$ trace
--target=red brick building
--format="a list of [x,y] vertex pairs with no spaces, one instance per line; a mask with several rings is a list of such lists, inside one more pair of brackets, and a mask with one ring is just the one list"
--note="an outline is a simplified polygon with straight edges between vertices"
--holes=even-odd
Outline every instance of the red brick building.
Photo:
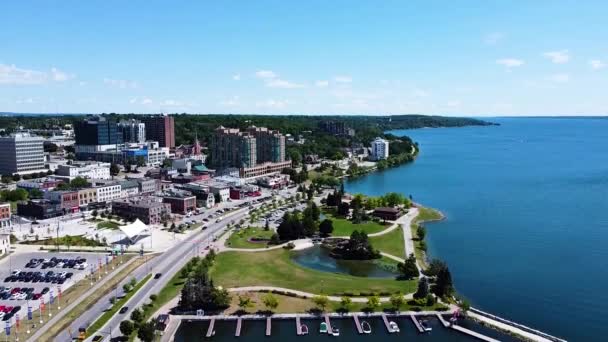
[[160,147],[175,148],[174,122],[174,118],[170,116],[166,115],[159,115],[145,118],[142,121],[144,122],[146,131],[146,139],[151,140],[158,141]]
[[0,203],[0,228],[10,228],[11,224],[11,208],[10,203]]
[[190,211],[194,211],[196,208],[196,196],[192,195],[188,193],[170,193],[163,196],[163,203],[167,203],[170,204],[172,213],[176,213],[184,215]]

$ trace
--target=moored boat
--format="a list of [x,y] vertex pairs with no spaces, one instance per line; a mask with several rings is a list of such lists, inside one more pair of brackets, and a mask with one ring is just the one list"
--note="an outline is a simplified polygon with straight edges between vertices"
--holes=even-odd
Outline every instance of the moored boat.
[[319,332],[322,333],[326,333],[328,332],[327,325],[325,322],[321,322],[320,325],[320,327]]
[[400,332],[400,330],[396,322],[392,321],[390,321],[389,324],[391,331],[392,332]]
[[301,334],[303,335],[307,335],[308,333],[308,327],[304,324],[302,324],[301,327]]
[[425,332],[428,332],[432,331],[432,328],[429,326],[427,321],[425,320],[419,320],[420,325],[421,325]]
[[334,336],[340,336],[340,330],[338,328],[332,327],[331,331],[331,335]]
[[368,334],[372,333],[371,332],[371,328],[370,324],[366,321],[362,321],[361,324],[363,332],[363,333]]

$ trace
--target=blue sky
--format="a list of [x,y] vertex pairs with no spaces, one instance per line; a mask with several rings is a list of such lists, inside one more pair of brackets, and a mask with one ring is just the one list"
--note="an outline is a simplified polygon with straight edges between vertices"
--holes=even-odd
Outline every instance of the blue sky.
[[515,1],[314,1],[13,1],[0,4],[0,111],[33,112],[150,112],[312,114],[393,114],[410,113],[487,116],[500,115],[608,115],[608,26],[606,20],[608,1]]

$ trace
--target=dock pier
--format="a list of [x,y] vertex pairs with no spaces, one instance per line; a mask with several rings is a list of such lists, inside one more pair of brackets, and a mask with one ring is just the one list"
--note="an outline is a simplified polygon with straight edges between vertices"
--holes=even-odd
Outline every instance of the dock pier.
[[235,337],[240,337],[242,325],[242,319],[240,316],[237,320],[237,324],[236,328]]
[[391,329],[393,328],[391,328],[388,320],[386,314],[382,313],[382,315],[381,316],[383,321],[386,328],[389,333],[393,333],[396,332]]
[[326,314],[324,317],[325,318],[325,322],[327,326],[327,331],[330,336],[333,332],[333,330],[330,321],[329,315]]
[[363,334],[363,332],[361,324],[359,320],[358,315],[354,314],[353,317],[353,319],[355,323],[357,330],[358,334]]
[[450,327],[451,323],[450,323],[444,319],[443,315],[442,315],[439,313],[436,314],[436,315],[439,320],[443,325],[443,326],[447,328]]
[[301,321],[299,316],[296,316],[296,332],[298,336],[302,335]]
[[266,336],[271,336],[271,317],[267,317],[266,320]]
[[209,324],[209,326],[206,335],[207,338],[212,337],[214,334],[214,330],[215,318],[212,318]]
[[422,327],[420,323],[415,316],[416,315],[410,314],[410,317],[417,329],[420,333],[424,333],[425,331],[423,327]]
[[492,338],[473,331],[462,327],[457,325],[452,325],[451,328],[462,333],[472,336],[483,341],[490,342],[498,342],[500,341]]

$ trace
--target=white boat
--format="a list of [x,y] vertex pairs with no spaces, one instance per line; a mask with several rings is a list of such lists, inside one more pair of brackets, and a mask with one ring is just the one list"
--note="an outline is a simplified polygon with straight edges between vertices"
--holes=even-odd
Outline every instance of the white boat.
[[326,333],[328,332],[327,325],[325,322],[321,322],[320,325],[320,327],[319,332],[322,333]]
[[372,333],[371,332],[371,328],[370,324],[366,321],[362,321],[361,324],[363,332],[363,333],[368,334]]
[[340,330],[337,328],[332,327],[331,331],[331,335],[334,336],[340,336]]
[[392,332],[400,332],[400,330],[396,322],[392,321],[390,321],[389,324],[391,331]]
[[300,329],[301,327],[301,334],[303,335],[307,335],[308,333],[308,328],[305,324],[301,324]]
[[426,320],[419,320],[420,325],[421,325],[425,332],[429,332],[433,330],[432,329],[430,326],[429,327]]

